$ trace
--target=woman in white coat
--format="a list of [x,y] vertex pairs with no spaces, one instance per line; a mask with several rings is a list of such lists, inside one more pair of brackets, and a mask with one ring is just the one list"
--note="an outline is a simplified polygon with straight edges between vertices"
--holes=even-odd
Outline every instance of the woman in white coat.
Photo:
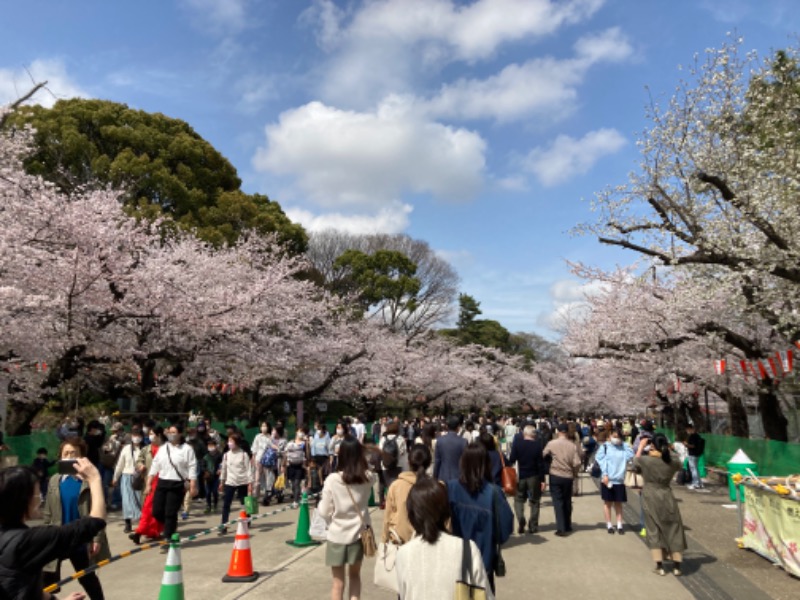
[[411,487],[406,503],[408,518],[417,535],[398,549],[396,561],[399,597],[403,600],[453,599],[455,594],[455,583],[461,581],[484,589],[488,600],[494,599],[485,569],[481,553],[474,541],[463,539],[446,533],[446,524],[450,517],[450,507],[446,488],[436,480],[423,476]]

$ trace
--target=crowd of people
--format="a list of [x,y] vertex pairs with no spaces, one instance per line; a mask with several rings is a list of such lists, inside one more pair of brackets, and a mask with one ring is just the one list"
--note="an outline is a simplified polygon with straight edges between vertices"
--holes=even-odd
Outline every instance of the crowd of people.
[[[332,598],[342,598],[349,579],[349,598],[359,598],[363,555],[362,531],[371,525],[367,504],[372,496],[385,512],[379,541],[396,546],[398,593],[402,599],[448,597],[457,579],[465,577],[493,598],[496,575],[503,575],[501,548],[516,528],[519,536],[538,533],[542,494],[549,488],[555,515],[557,537],[572,534],[572,497],[581,493],[580,472],[590,472],[599,485],[608,534],[625,534],[621,508],[627,500],[626,476],[633,467],[642,474],[643,525],[658,575],[666,574],[665,561],[672,561],[672,573],[681,575],[681,557],[686,545],[681,517],[669,485],[687,457],[694,486],[701,485],[695,457],[702,453],[702,439],[692,428],[684,441],[673,446],[648,421],[588,419],[575,421],[544,418],[494,418],[490,415],[448,416],[406,420],[383,416],[367,428],[364,416],[341,419],[331,433],[323,421],[299,427],[289,439],[284,422],[263,422],[250,444],[234,424],[216,432],[209,421],[194,414],[185,430],[179,422],[163,428],[151,420],[110,424],[97,418],[87,424],[68,418],[57,431],[61,441],[57,461],[76,461],[74,471],[47,475],[54,463],[42,447],[32,468],[18,467],[16,479],[8,468],[0,481],[0,544],[10,530],[28,532],[25,522],[39,515],[76,544],[51,543],[52,551],[35,558],[44,584],[60,579],[60,562],[68,558],[77,571],[111,555],[97,506],[121,507],[125,529],[133,543],[169,538],[193,509],[193,501],[203,502],[205,514],[219,512],[222,536],[236,497],[243,505],[246,497],[265,505],[286,500],[296,507],[303,492],[319,497],[317,511],[327,523],[326,563],[332,570]],[[35,484],[35,504],[7,511],[5,497],[30,478]],[[502,467],[513,466],[518,474],[512,511],[502,488]],[[105,597],[96,573],[79,580],[91,600]],[[4,549],[0,563],[0,582],[6,577]]]

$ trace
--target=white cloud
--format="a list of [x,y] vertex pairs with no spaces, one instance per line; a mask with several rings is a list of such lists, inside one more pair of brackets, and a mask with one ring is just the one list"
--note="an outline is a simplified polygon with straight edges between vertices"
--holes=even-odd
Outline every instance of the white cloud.
[[266,144],[257,151],[252,163],[256,170],[294,178],[297,188],[310,202],[327,209],[355,208],[379,210],[396,202],[405,194],[429,194],[440,199],[457,200],[470,199],[481,189],[485,164],[485,141],[477,134],[465,129],[455,128],[417,118],[398,97],[384,103],[374,112],[344,111],[316,101],[282,113],[278,122],[266,127]]
[[552,304],[552,310],[540,313],[537,319],[537,324],[555,331],[560,331],[569,320],[579,319],[588,314],[589,307],[585,299],[602,291],[608,287],[605,283],[598,281],[589,282],[572,279],[562,279],[556,281],[551,285],[549,293]]
[[253,75],[242,77],[235,85],[235,89],[240,95],[240,99],[237,105],[238,109],[245,113],[253,113],[262,108],[265,103],[278,97],[278,90],[275,82],[272,77]]
[[580,22],[590,17],[604,4],[605,0],[478,0],[465,6],[450,0],[382,0],[367,2],[348,12],[338,9],[331,0],[316,0],[313,7],[304,13],[302,21],[315,26],[320,47],[335,53],[330,64],[326,66],[322,83],[324,98],[353,106],[366,106],[393,92],[408,92],[415,79],[432,69],[436,70],[453,61],[474,62],[491,58],[503,44],[514,42],[530,42],[555,33],[561,27]]
[[497,74],[485,79],[462,79],[452,84],[444,85],[436,96],[424,104],[424,110],[433,117],[472,119],[492,118],[501,121],[510,121],[538,114],[545,115],[550,119],[558,119],[573,111],[577,96],[577,88],[582,82],[588,70],[597,63],[606,61],[615,62],[624,60],[632,55],[633,50],[628,41],[618,28],[612,28],[598,34],[583,37],[575,43],[575,58],[561,60],[550,57],[534,59],[521,64],[508,65]]
[[616,130],[603,128],[589,133],[579,140],[566,135],[559,135],[547,149],[538,148],[531,151],[525,161],[526,168],[536,176],[544,186],[553,186],[568,180],[578,175],[587,173],[601,157],[618,152],[627,142],[623,136]]
[[338,212],[315,215],[310,211],[299,208],[285,208],[286,215],[293,221],[299,223],[310,231],[324,231],[328,229],[334,229],[347,232],[352,234],[401,233],[407,228],[409,223],[408,216],[414,208],[410,205],[395,202],[381,209],[375,215],[355,214],[345,214]]
[[202,28],[216,34],[227,34],[236,33],[247,27],[247,6],[251,0],[182,0],[182,4],[192,13],[195,21]]
[[79,86],[68,74],[62,61],[58,59],[37,59],[30,64],[27,69],[21,68],[15,71],[10,69],[0,69],[0,105],[11,103],[23,96],[34,87],[34,83],[48,82],[45,90],[40,90],[29,102],[47,107],[54,105],[57,100],[78,97],[89,97],[88,93]]

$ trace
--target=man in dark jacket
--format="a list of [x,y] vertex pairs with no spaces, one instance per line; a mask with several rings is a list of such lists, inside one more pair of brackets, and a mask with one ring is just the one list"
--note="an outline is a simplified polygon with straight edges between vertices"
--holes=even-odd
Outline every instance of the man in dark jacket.
[[447,423],[448,433],[438,438],[435,445],[434,470],[434,478],[447,482],[447,481],[459,478],[460,470],[459,466],[462,453],[467,445],[467,441],[457,433],[460,423],[460,418],[454,415],[449,417]]
[[524,511],[526,498],[530,505],[530,517],[527,530],[529,534],[537,534],[538,528],[541,496],[546,486],[545,479],[547,467],[543,457],[543,445],[537,438],[536,430],[532,424],[527,424],[523,429],[522,436],[516,435],[512,443],[508,465],[518,464],[519,472],[519,480],[515,502],[515,512],[518,523],[518,534],[524,534],[526,522]]

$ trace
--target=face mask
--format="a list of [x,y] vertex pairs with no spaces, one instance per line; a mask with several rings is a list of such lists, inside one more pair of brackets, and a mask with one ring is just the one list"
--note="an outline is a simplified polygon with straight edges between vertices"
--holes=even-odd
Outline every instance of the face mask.
[[622,444],[622,440],[619,438],[612,438],[611,441],[614,445],[618,446]]
[[216,446],[211,446],[209,447],[208,448],[208,452],[212,454],[216,453],[217,449]]
[[336,430],[336,434],[340,436],[344,434],[343,429],[339,428]]
[[142,442],[142,438],[138,436],[133,436],[131,439],[133,444],[138,444]]
[[232,450],[236,448],[236,444],[233,442],[228,442],[227,447]]
[[176,443],[178,442],[180,437],[179,434],[175,433],[171,433],[167,435],[167,437],[168,441],[172,443]]
[[266,434],[268,432],[268,428],[266,427],[261,427],[261,433]]
[[142,430],[145,435],[147,435],[149,433],[150,429],[147,427],[143,427]]
[[195,439],[195,436],[187,436],[187,441],[191,441]]

